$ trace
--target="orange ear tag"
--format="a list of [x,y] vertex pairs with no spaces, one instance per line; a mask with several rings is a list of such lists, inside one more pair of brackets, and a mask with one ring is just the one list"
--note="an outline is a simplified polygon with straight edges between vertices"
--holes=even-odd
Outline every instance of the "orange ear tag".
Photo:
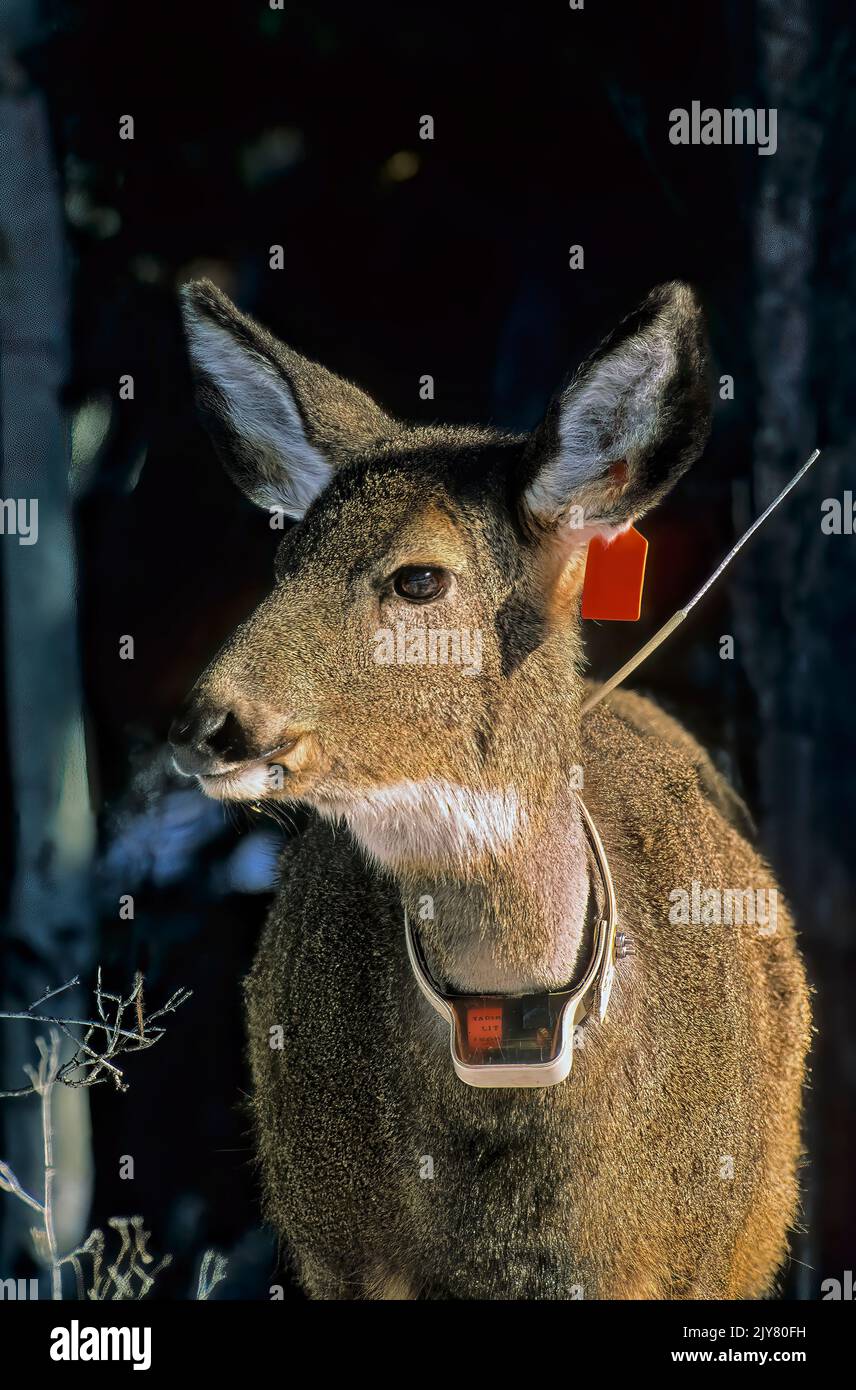
[[582,601],[582,618],[587,619],[622,621],[637,621],[640,615],[648,542],[635,528],[631,527],[607,543],[601,536],[592,537],[588,546]]

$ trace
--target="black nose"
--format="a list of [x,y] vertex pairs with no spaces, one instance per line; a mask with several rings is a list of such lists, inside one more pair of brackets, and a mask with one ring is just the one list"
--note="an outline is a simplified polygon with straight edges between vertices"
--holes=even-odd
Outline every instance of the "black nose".
[[252,758],[253,754],[241,723],[232,711],[208,706],[190,704],[174,721],[168,734],[177,768],[186,775],[216,775]]

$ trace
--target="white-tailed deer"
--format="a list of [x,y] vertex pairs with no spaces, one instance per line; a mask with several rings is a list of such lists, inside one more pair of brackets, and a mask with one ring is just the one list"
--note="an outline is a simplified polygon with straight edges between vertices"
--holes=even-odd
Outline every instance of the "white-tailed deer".
[[[531,437],[490,430],[408,426],[388,416],[362,392],[277,342],[206,282],[185,291],[185,323],[201,408],[230,474],[253,500],[296,518],[278,552],[275,587],[203,673],[172,733],[177,766],[217,799],[301,801],[314,811],[309,829],[285,848],[280,886],[246,990],[256,1123],[267,1215],[292,1249],[304,1288],[314,1297],[593,1298],[749,1298],[772,1290],[797,1213],[801,1091],[809,1030],[808,994],[791,924],[770,872],[750,843],[743,806],[690,735],[648,701],[618,691],[585,716],[579,599],[588,540],[620,531],[654,504],[699,455],[710,427],[704,332],[695,295],[680,283],[658,288],[583,365]],[[574,1012],[574,1068],[559,1084],[464,1085],[451,1062],[448,1021],[419,990],[427,978],[458,1010],[458,1055],[489,1068],[510,1048],[524,1081],[529,1058],[561,1052],[554,1008],[589,972],[595,987]],[[613,883],[624,950],[602,936]],[[419,967],[407,953],[404,912],[418,941]]]

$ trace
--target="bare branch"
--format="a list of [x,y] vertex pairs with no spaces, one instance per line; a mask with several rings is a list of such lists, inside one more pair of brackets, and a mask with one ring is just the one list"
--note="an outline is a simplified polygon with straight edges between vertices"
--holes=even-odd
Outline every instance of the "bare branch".
[[[61,1018],[34,1012],[40,1005],[80,984],[78,976],[41,996],[26,1012],[0,1012],[0,1019],[43,1023],[50,1027],[49,1040],[37,1036],[38,1064],[24,1066],[31,1085],[11,1092],[0,1092],[0,1098],[37,1094],[41,1099],[44,1158],[44,1199],[40,1202],[24,1189],[7,1162],[0,1161],[0,1189],[17,1197],[40,1215],[42,1226],[31,1230],[36,1254],[50,1269],[53,1300],[62,1300],[62,1266],[71,1265],[79,1299],[141,1299],[149,1293],[158,1274],[172,1261],[169,1254],[154,1265],[141,1217],[113,1218],[108,1224],[119,1234],[120,1246],[115,1260],[105,1268],[105,1241],[103,1231],[94,1230],[83,1245],[60,1257],[54,1226],[53,1198],[56,1178],[52,1108],[53,1090],[58,1081],[71,1087],[90,1086],[109,1079],[120,1091],[128,1090],[122,1070],[113,1059],[124,1053],[145,1050],[161,1040],[166,1030],[152,1022],[176,1011],[190,996],[190,990],[178,989],[161,1008],[146,1018],[143,975],[137,971],[131,992],[125,997],[105,990],[99,966],[94,993],[97,1018],[85,1020]],[[209,1250],[200,1273],[199,1297],[205,1298],[225,1273],[225,1260]],[[61,1033],[71,1041],[75,1050],[68,1062],[60,1063]],[[133,1011],[135,1031],[123,1026],[127,1011]],[[91,1279],[87,1288],[83,1259],[91,1259]]]
[[22,1187],[19,1181],[7,1163],[0,1159],[0,1188],[14,1195],[38,1212],[42,1217],[44,1214],[44,1207]]
[[79,976],[75,976],[73,979],[52,990],[48,991],[35,1001],[29,1007],[29,1012],[48,1000],[74,987],[80,983]]
[[[94,993],[97,1017],[90,1019],[72,1019],[32,1012],[39,1005],[78,984],[78,977],[48,992],[25,1012],[0,1012],[0,1019],[34,1022],[62,1031],[74,1045],[74,1055],[58,1068],[55,1079],[70,1087],[90,1086],[110,1080],[120,1092],[127,1089],[122,1068],[113,1060],[121,1054],[145,1050],[161,1040],[166,1030],[154,1022],[174,1012],[190,998],[192,991],[178,989],[163,1006],[146,1016],[144,1005],[143,975],[137,972],[131,992],[125,997],[105,990],[99,966]],[[36,1072],[29,1068],[31,1086],[0,1093],[0,1098],[12,1098],[41,1093]],[[124,1027],[125,1014],[133,1011],[135,1028]],[[74,1029],[84,1029],[82,1036],[75,1034]]]
[[197,1301],[206,1301],[214,1287],[226,1278],[227,1261],[225,1257],[210,1248],[205,1253],[200,1267],[197,1290]]

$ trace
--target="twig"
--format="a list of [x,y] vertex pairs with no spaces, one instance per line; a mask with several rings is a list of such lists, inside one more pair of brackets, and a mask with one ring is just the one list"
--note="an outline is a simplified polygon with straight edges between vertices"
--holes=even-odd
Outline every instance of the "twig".
[[[59,1029],[74,1043],[74,1055],[58,1068],[56,1079],[67,1086],[89,1086],[111,1080],[119,1091],[127,1090],[123,1072],[112,1060],[122,1053],[142,1051],[152,1046],[164,1036],[165,1028],[153,1026],[156,1021],[177,1010],[192,995],[190,990],[178,989],[163,1006],[146,1017],[144,1010],[143,977],[138,971],[131,993],[125,997],[104,990],[100,967],[95,988],[97,1019],[72,1019],[32,1012],[41,1004],[79,983],[77,977],[46,993],[26,1011],[0,1013],[0,1020],[32,1022]],[[34,1082],[28,1087],[0,1092],[0,1098],[16,1098],[36,1093],[37,1088]],[[125,1015],[132,1010],[136,1028],[124,1027]],[[82,1037],[76,1036],[71,1029],[85,1029]],[[91,1045],[96,1034],[101,1038],[97,1045]],[[112,1016],[107,1009],[112,1005]]]
[[79,984],[79,976],[75,976],[73,979],[54,989],[48,991],[30,1005],[28,1010],[30,1011],[52,998]]
[[197,1301],[206,1301],[214,1287],[226,1278],[227,1261],[225,1257],[210,1248],[205,1253],[202,1260],[199,1273],[197,1291]]
[[60,1039],[58,1031],[52,1029],[49,1045],[40,1037],[35,1040],[40,1057],[38,1071],[27,1068],[41,1101],[44,1159],[44,1190],[43,1213],[45,1241],[52,1275],[52,1299],[62,1300],[61,1270],[58,1262],[53,1209],[54,1184],[56,1172],[53,1159],[52,1092],[58,1076]]
[[7,1163],[0,1159],[0,1188],[14,1195],[38,1212],[41,1217],[44,1213],[44,1209],[41,1203],[25,1190]]
[[[172,1260],[168,1254],[151,1270],[153,1258],[146,1247],[150,1234],[143,1229],[142,1217],[114,1218],[108,1224],[120,1234],[120,1248],[115,1261],[103,1275],[104,1237],[100,1230],[93,1231],[83,1245],[61,1258],[58,1253],[54,1217],[55,1166],[52,1103],[54,1086],[59,1082],[72,1087],[89,1086],[111,1079],[119,1090],[127,1090],[122,1071],[112,1059],[124,1052],[142,1051],[158,1042],[166,1031],[164,1027],[152,1027],[153,1021],[177,1010],[190,996],[190,990],[177,990],[161,1008],[145,1018],[142,974],[137,972],[131,993],[125,998],[104,989],[99,966],[95,990],[97,1019],[78,1020],[33,1013],[40,1005],[79,984],[78,976],[40,996],[26,1012],[0,1012],[0,1019],[45,1023],[50,1026],[49,1041],[37,1036],[38,1065],[23,1068],[30,1079],[29,1087],[0,1093],[0,1098],[37,1094],[41,1101],[44,1165],[44,1196],[41,1202],[26,1191],[8,1164],[0,1160],[0,1189],[10,1193],[39,1214],[43,1225],[31,1231],[36,1250],[51,1271],[52,1299],[62,1300],[62,1265],[72,1265],[79,1298],[142,1298],[149,1292],[158,1273]],[[200,1287],[205,1289],[204,1297],[225,1274],[225,1260],[207,1251],[200,1277]],[[61,1032],[67,1036],[76,1047],[70,1061],[60,1064]],[[82,1256],[93,1258],[92,1286],[85,1292]],[[133,1009],[137,1031],[122,1027],[125,1013]],[[216,1259],[212,1277],[208,1278],[211,1259]],[[81,1038],[71,1031],[75,1028],[86,1030]],[[97,1045],[90,1044],[97,1034]]]
[[[67,1263],[71,1265],[74,1272],[79,1300],[88,1298],[94,1301],[143,1299],[152,1287],[158,1274],[173,1261],[168,1253],[151,1269],[142,1267],[152,1265],[153,1257],[148,1250],[149,1232],[144,1230],[142,1216],[110,1218],[108,1225],[120,1235],[120,1247],[115,1260],[104,1269],[106,1244],[104,1234],[100,1229],[93,1230],[83,1245],[70,1252],[59,1261],[60,1265]],[[82,1260],[84,1256],[92,1259],[91,1280],[87,1290]]]

